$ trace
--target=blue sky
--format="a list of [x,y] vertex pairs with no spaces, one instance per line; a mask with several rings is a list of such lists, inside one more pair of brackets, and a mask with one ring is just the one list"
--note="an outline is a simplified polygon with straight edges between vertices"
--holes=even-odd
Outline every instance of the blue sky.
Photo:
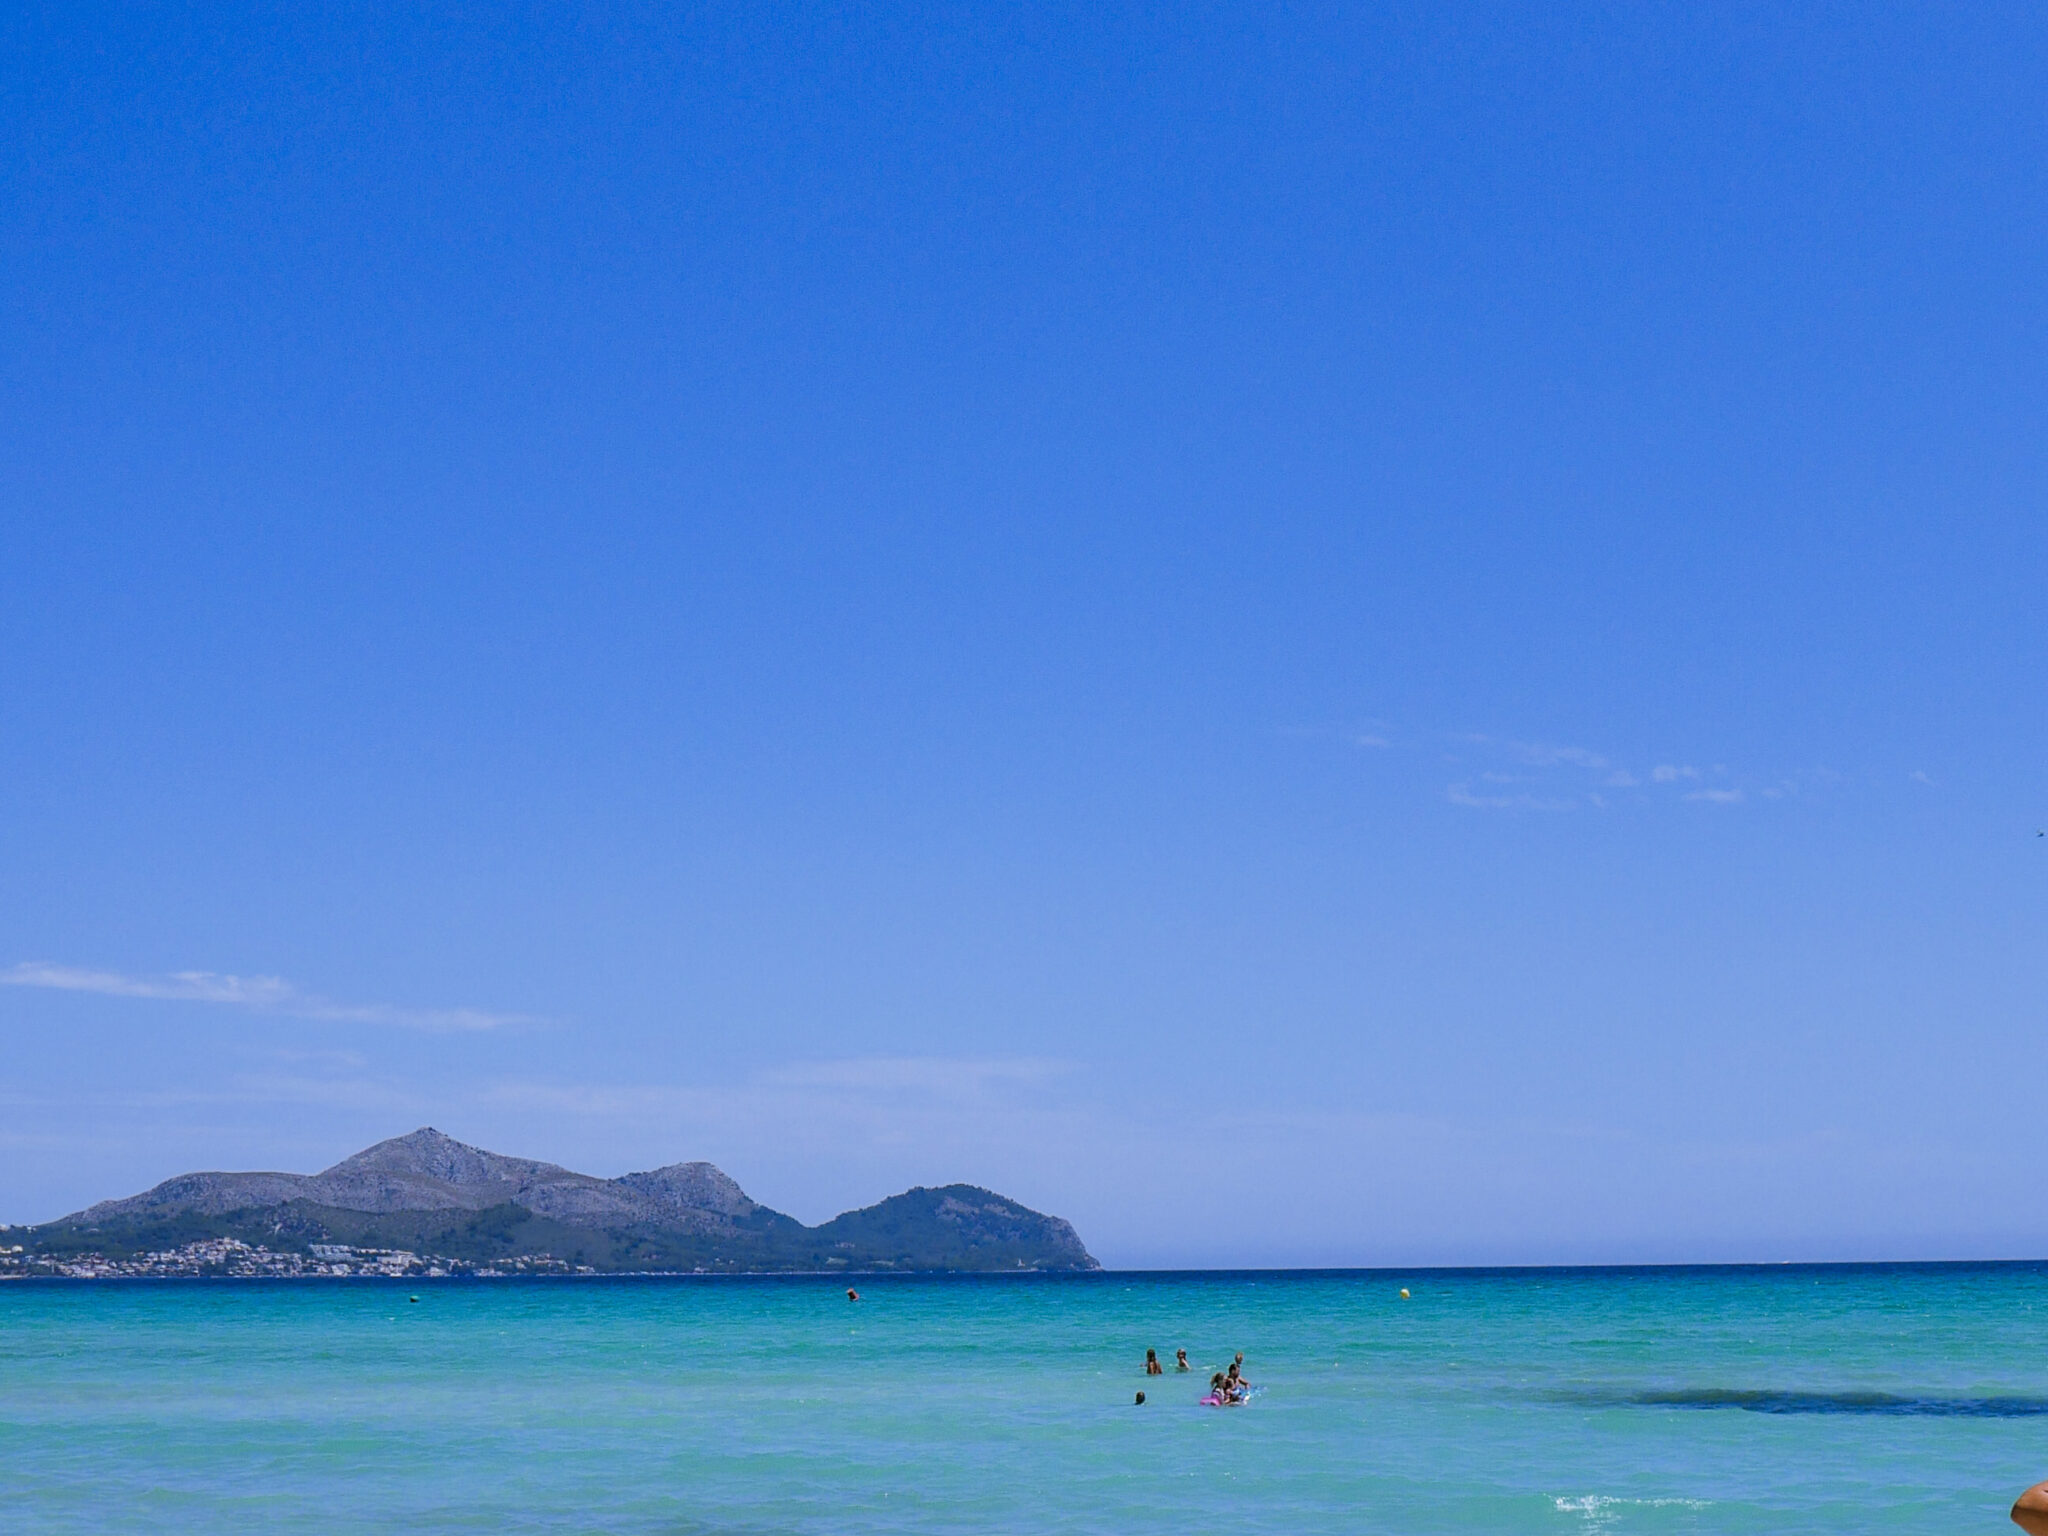
[[9,14],[0,77],[0,1220],[39,1220],[197,1166],[313,1168],[415,1125],[605,1174],[708,1156],[765,1201],[812,1221],[915,1182],[977,1181],[1068,1216],[1117,1265],[2048,1255],[2048,1182],[2025,1087],[2048,1066],[2044,458],[2048,45],[2016,7],[404,8],[62,6]]

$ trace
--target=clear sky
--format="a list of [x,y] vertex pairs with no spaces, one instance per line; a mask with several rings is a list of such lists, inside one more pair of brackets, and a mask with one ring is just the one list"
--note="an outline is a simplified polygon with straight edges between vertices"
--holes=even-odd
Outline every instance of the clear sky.
[[0,1220],[37,1221],[195,1167],[312,1169],[416,1125],[603,1174],[709,1157],[762,1200],[811,1221],[915,1183],[980,1182],[1069,1217],[1112,1265],[2048,1255],[2048,1170],[2037,1106],[2048,1058],[2047,625],[2048,37],[2030,6],[303,7],[14,7],[0,33]]

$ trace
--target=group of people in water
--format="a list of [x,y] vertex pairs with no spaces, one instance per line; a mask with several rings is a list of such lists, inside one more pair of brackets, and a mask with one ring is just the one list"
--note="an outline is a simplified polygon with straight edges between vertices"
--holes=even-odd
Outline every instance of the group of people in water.
[[[1243,1375],[1244,1355],[1240,1351],[1225,1370],[1214,1372],[1211,1377],[1209,1395],[1200,1400],[1204,1406],[1233,1406],[1242,1404],[1249,1398],[1252,1388],[1248,1378]],[[1155,1349],[1147,1348],[1145,1358],[1145,1375],[1158,1376],[1166,1373]],[[1188,1373],[1193,1370],[1186,1349],[1175,1350],[1175,1374]],[[1145,1403],[1145,1393],[1139,1392],[1136,1399],[1139,1404]]]

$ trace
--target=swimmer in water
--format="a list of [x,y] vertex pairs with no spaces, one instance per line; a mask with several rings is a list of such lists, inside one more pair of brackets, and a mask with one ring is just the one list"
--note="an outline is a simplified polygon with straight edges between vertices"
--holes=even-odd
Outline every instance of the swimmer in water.
[[1185,1348],[1176,1349],[1176,1373],[1188,1373],[1191,1369]]
[[849,1302],[858,1302],[860,1299],[859,1293],[854,1288],[848,1288],[847,1293],[847,1298]]
[[1157,1358],[1155,1349],[1147,1348],[1145,1362],[1145,1374],[1152,1376],[1164,1374],[1163,1368]]

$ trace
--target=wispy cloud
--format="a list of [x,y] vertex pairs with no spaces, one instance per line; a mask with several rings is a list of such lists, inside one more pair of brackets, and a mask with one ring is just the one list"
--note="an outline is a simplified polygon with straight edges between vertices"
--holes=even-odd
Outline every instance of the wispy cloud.
[[1454,805],[1477,810],[1561,812],[1591,806],[1600,810],[1608,802],[1590,786],[1631,787],[1637,781],[1625,770],[1614,765],[1606,755],[1584,747],[1548,742],[1497,738],[1483,733],[1468,733],[1458,738],[1469,749],[1446,759],[1454,764],[1465,760],[1473,749],[1502,766],[1482,769],[1446,787],[1446,798]]
[[1639,791],[1625,798],[1637,801],[1649,795],[1673,795],[1689,801],[1728,806],[1746,804],[1753,793],[1774,800],[1796,791],[1796,784],[1759,788],[1729,782],[1729,768],[1718,763],[1707,769],[1684,763],[1663,761],[1639,773],[1605,753],[1583,747],[1471,733],[1458,738],[1465,750],[1446,759],[1464,768],[1467,776],[1447,786],[1446,795],[1451,804],[1473,809],[1496,811],[1562,811],[1589,807],[1602,812],[1622,798],[1618,792]]
[[1452,804],[1472,809],[1562,811],[1574,809],[1577,802],[1561,798],[1539,796],[1523,792],[1488,794],[1474,792],[1470,782],[1451,784],[1445,793]]
[[276,1007],[294,997],[293,989],[279,977],[243,977],[207,972],[181,972],[161,977],[132,977],[111,972],[25,961],[0,974],[0,983],[129,998],[221,1003],[252,1007]]
[[[1760,807],[1842,787],[1849,777],[1823,766],[1768,776],[1755,769],[1708,760],[1654,759],[1645,752],[1637,757],[1543,736],[1526,737],[1486,732],[1404,728],[1397,723],[1372,720],[1348,727],[1298,731],[1296,735],[1332,738],[1413,760],[1426,756],[1439,766],[1444,801],[1467,810],[1497,813],[1586,811],[1611,815],[1627,807],[1672,806],[1688,801],[1707,805]],[[1907,778],[1925,786],[1935,781],[1917,769]]]
[[425,1009],[341,1002],[301,991],[282,978],[188,971],[150,978],[42,962],[24,962],[0,972],[0,985],[39,988],[121,998],[223,1005],[317,1021],[362,1023],[438,1031],[477,1031],[538,1021],[527,1015],[491,1012],[473,1008]]

